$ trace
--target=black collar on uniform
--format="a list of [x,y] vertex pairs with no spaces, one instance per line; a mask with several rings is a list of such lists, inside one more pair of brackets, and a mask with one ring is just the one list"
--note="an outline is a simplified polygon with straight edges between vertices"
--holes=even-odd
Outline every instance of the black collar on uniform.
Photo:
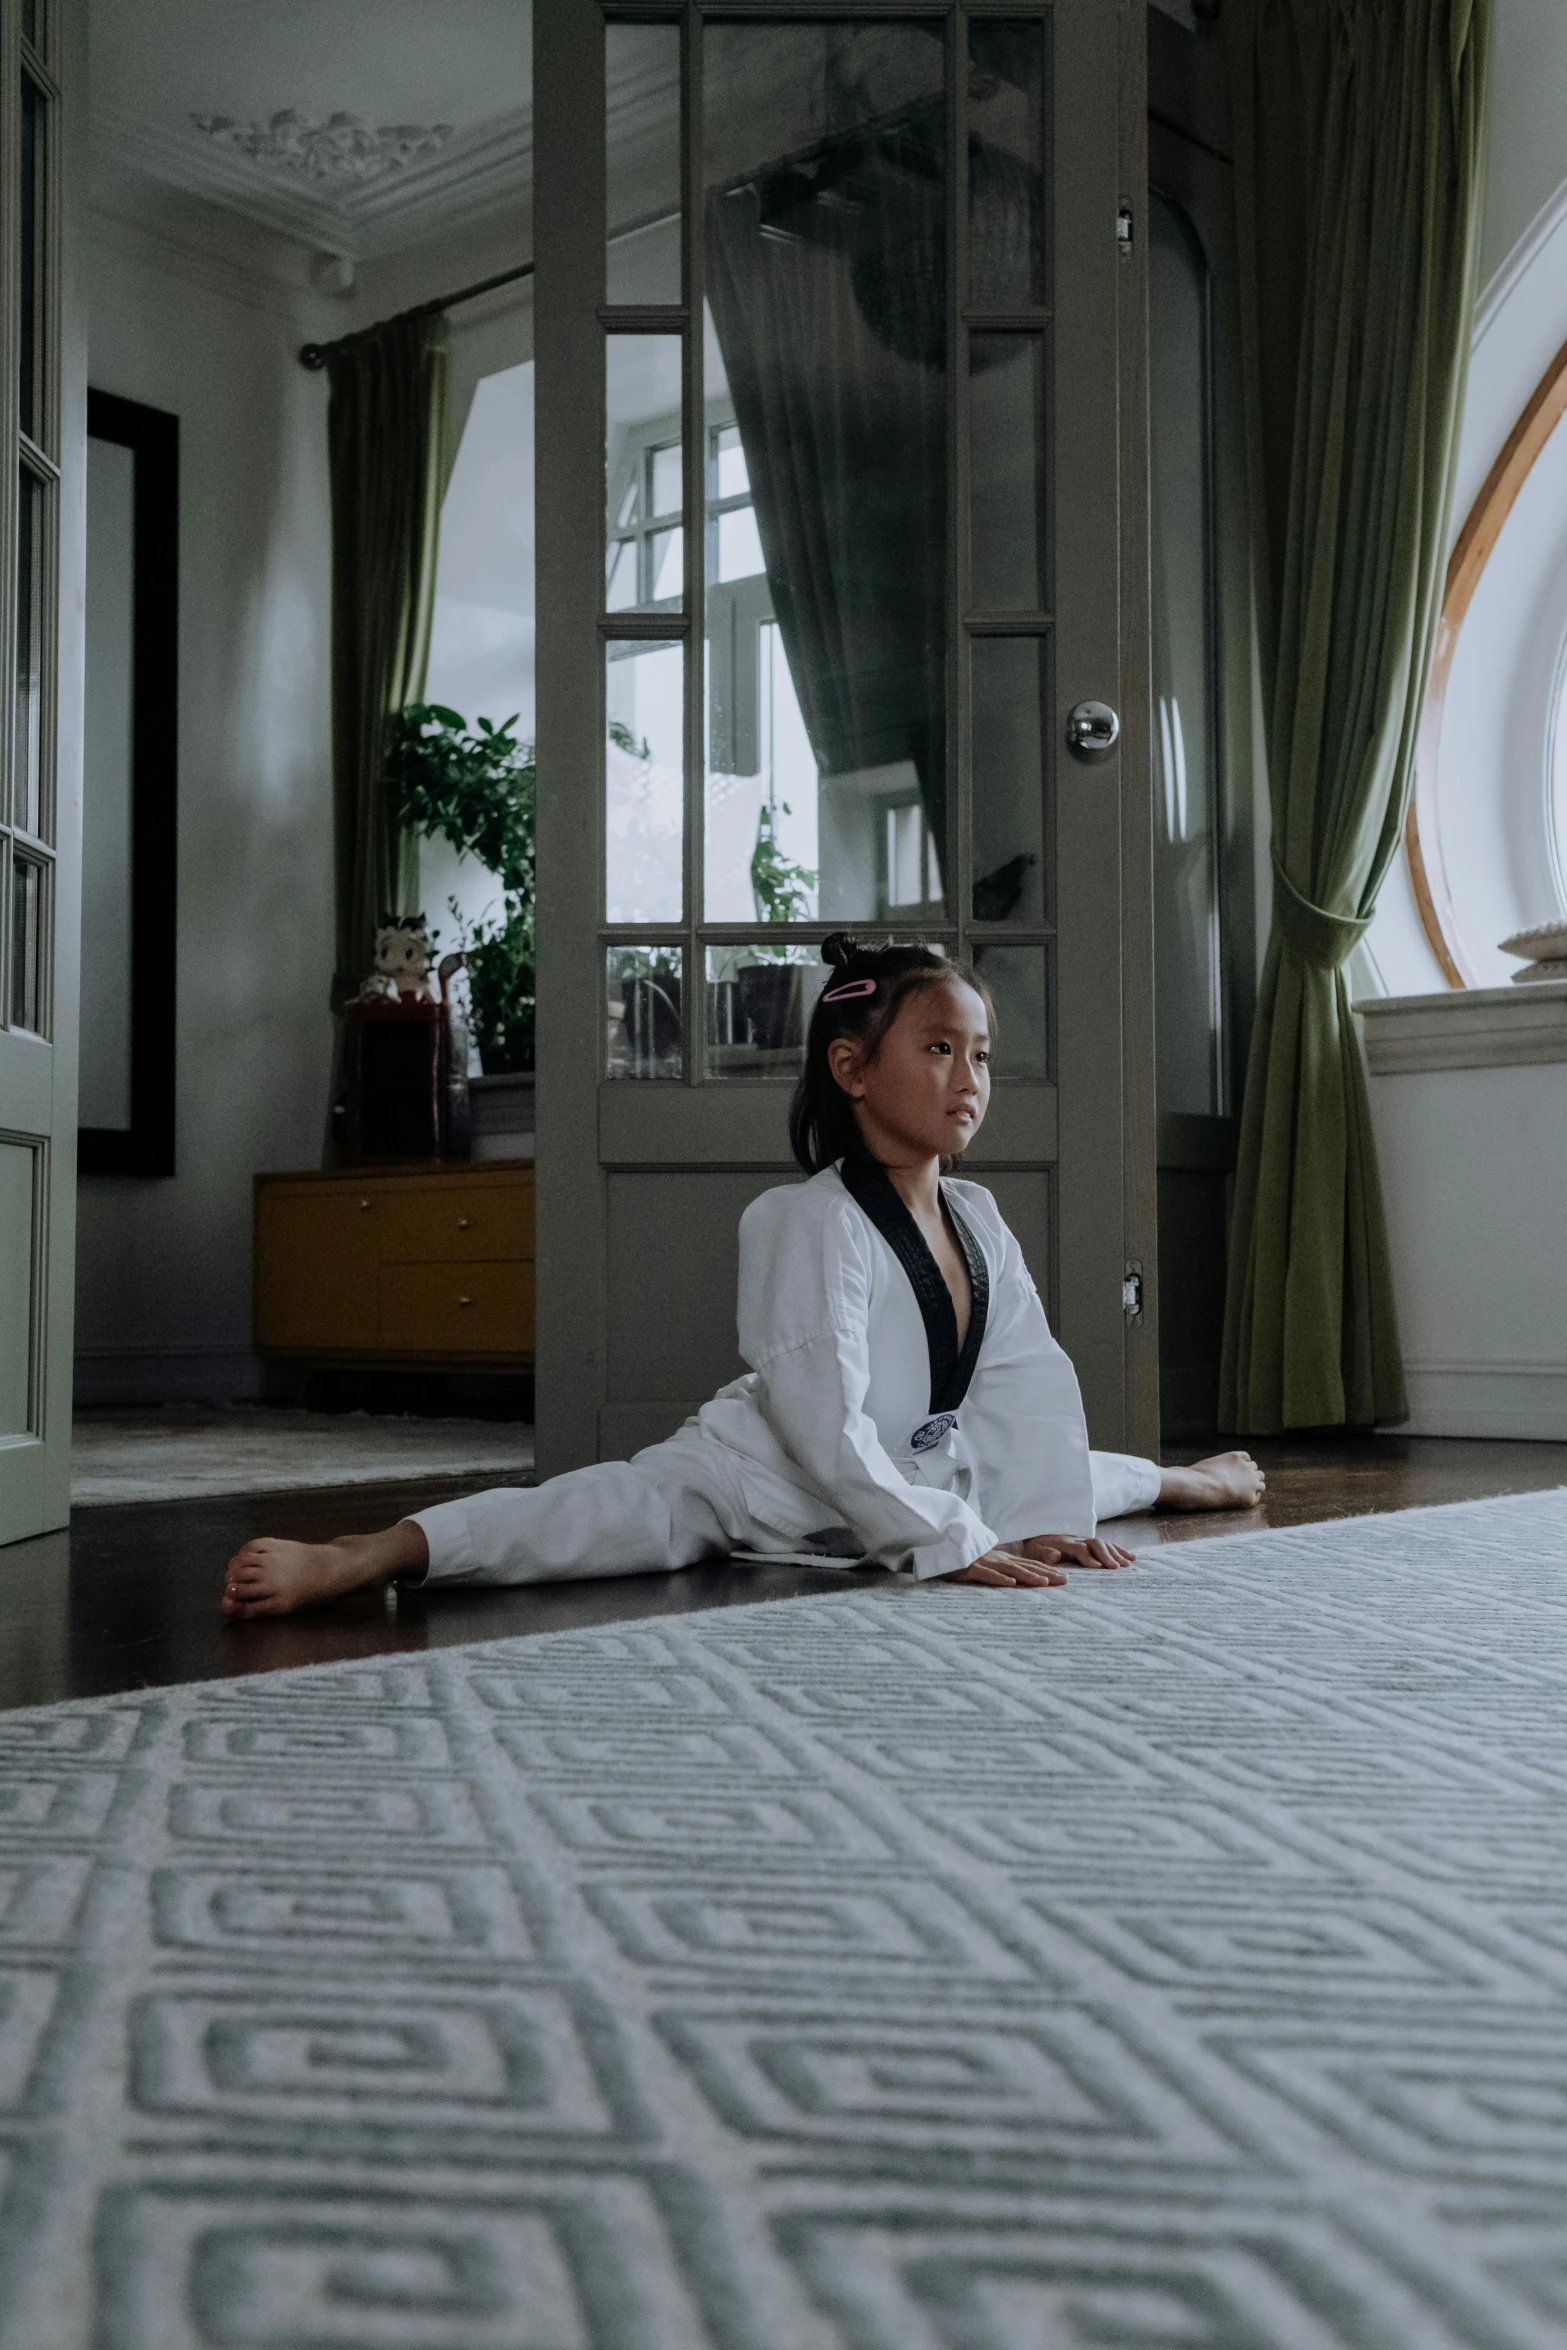
[[983,1253],[952,1199],[943,1189],[943,1203],[966,1260],[971,1294],[969,1323],[962,1347],[958,1345],[956,1315],[950,1291],[924,1238],[884,1167],[865,1152],[849,1153],[838,1169],[845,1186],[891,1249],[910,1280],[926,1331],[930,1368],[930,1413],[957,1412],[968,1391],[985,1333],[989,1300],[988,1271]]

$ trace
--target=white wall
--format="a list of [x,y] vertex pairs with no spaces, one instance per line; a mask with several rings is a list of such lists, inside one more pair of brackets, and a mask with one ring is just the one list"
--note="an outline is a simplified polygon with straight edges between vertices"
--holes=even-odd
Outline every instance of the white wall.
[[330,551],[322,378],[300,369],[295,352],[312,316],[236,277],[231,295],[177,271],[155,240],[95,217],[89,233],[90,379],[94,386],[174,412],[181,418],[178,1100],[178,1174],[171,1180],[83,1179],[78,1230],[79,1392],[86,1398],[251,1392],[257,1375],[249,1350],[250,1183],[253,1171],[318,1162],[330,1075],[332,934],[327,613]]

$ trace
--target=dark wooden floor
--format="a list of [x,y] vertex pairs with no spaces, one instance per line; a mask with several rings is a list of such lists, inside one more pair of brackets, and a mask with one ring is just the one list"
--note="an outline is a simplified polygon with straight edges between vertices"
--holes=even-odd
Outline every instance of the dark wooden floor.
[[[427,1483],[90,1509],[79,1512],[70,1531],[0,1549],[0,1707],[8,1708],[139,1688],[774,1599],[887,1581],[882,1575],[732,1565],[543,1588],[360,1596],[294,1619],[232,1625],[216,1611],[223,1566],[233,1550],[254,1533],[271,1532],[319,1537],[380,1525],[461,1489]],[[1165,1542],[1567,1485],[1567,1445],[1387,1438],[1260,1442],[1253,1447],[1269,1472],[1269,1495],[1264,1510],[1223,1516],[1161,1517],[1137,1523],[1136,1541],[1145,1556]],[[1070,1603],[1065,1592],[1038,1604]]]

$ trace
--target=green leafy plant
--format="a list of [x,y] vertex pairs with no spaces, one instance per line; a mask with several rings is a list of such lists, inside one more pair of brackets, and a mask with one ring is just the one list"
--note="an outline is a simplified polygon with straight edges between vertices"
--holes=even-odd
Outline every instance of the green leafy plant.
[[751,884],[758,921],[781,923],[814,918],[811,897],[819,879],[818,873],[786,859],[776,838],[776,813],[791,814],[788,803],[780,803],[777,811],[771,803],[764,802],[759,813],[757,834],[750,867]]
[[487,1074],[531,1070],[534,1064],[536,995],[535,944],[536,770],[533,745],[516,740],[517,715],[498,726],[481,717],[471,731],[461,714],[438,704],[409,705],[393,719],[389,731],[385,773],[395,813],[407,829],[422,837],[443,837],[461,854],[471,855],[497,876],[503,890],[501,919],[465,925],[455,899],[449,902],[468,961],[474,1030]]

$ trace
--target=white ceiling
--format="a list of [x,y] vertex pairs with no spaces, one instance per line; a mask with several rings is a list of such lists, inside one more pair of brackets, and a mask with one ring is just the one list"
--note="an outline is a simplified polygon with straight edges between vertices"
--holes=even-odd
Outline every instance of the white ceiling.
[[[394,251],[517,202],[526,188],[531,150],[531,0],[90,0],[93,145],[99,169],[136,176],[199,195],[314,248],[363,258]],[[264,124],[285,109],[316,123],[344,111],[371,127],[451,125],[453,135],[430,155],[364,183],[326,184],[281,165],[261,163],[193,127],[196,114]]]

